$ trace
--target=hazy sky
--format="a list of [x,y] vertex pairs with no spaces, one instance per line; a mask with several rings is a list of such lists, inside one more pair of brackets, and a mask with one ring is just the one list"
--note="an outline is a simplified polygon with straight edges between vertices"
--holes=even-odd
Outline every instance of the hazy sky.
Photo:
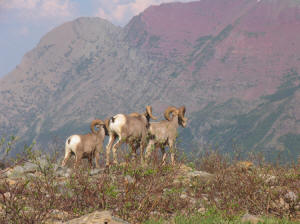
[[[108,20],[116,25],[122,26],[126,25],[133,16],[138,14],[151,5],[156,5],[168,2],[175,2],[175,0],[0,0],[0,28],[1,32],[0,39],[0,77],[6,74],[16,67],[20,62],[24,54],[36,46],[41,37],[55,27],[67,21],[83,16],[88,16],[93,17],[97,16]],[[177,0],[181,2],[187,2],[192,0]]]

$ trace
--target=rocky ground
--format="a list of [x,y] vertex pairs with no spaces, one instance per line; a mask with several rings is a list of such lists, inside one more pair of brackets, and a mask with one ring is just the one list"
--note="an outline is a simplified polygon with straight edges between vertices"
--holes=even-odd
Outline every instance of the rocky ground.
[[[271,216],[292,221],[300,221],[300,207],[299,194],[300,185],[299,166],[287,169],[282,167],[277,169],[277,174],[272,167],[259,167],[250,162],[240,162],[225,166],[221,161],[217,161],[217,158],[209,157],[206,162],[202,161],[201,166],[197,163],[179,164],[175,167],[167,166],[154,166],[145,167],[124,163],[117,167],[112,167],[109,171],[102,169],[90,169],[84,164],[81,169],[75,170],[70,166],[64,168],[46,157],[33,157],[31,159],[17,163],[12,167],[6,168],[0,171],[1,176],[0,183],[0,223],[46,223],[50,224],[67,223],[73,224],[86,223],[142,223],[148,220],[167,220],[176,223],[173,219],[178,214],[185,216],[192,214],[204,214],[213,207],[220,211],[224,211],[225,217],[238,217],[240,221],[256,223],[264,219],[260,217]],[[207,171],[201,171],[195,168],[195,164],[200,168]]]

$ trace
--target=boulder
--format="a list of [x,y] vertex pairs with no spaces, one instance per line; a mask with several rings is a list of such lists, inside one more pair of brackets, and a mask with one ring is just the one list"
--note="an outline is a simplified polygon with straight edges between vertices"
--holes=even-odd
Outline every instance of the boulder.
[[130,184],[132,184],[136,182],[135,178],[134,178],[129,175],[127,175],[123,178],[125,179],[125,183]]
[[174,184],[179,183],[189,183],[194,179],[196,178],[206,182],[214,178],[214,175],[204,171],[193,170],[193,169],[183,164],[179,167],[178,173],[175,178],[174,180]]
[[241,222],[243,223],[247,223],[256,224],[260,222],[264,222],[262,221],[264,220],[256,216],[252,215],[248,213],[247,213],[242,217]]
[[118,218],[112,216],[110,211],[95,211],[95,212],[85,215],[79,218],[78,218],[65,222],[67,224],[129,224],[129,223]]
[[25,169],[21,166],[19,165],[15,167],[14,168],[9,170],[6,172],[6,176],[11,179],[18,178],[20,178],[24,176]]
[[90,172],[90,176],[93,176],[104,172],[104,169],[96,168],[94,170],[93,168]]
[[298,197],[294,192],[290,191],[289,191],[285,194],[284,198],[285,196],[285,201],[287,201],[289,203],[293,203],[297,202],[298,198]]
[[55,175],[59,177],[63,177],[67,178],[71,176],[72,170],[72,169],[64,167],[58,166],[55,171]]

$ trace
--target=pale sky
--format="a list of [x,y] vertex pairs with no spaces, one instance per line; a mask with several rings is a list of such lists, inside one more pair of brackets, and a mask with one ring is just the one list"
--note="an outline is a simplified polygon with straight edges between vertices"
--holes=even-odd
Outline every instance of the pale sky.
[[[123,26],[127,24],[132,17],[139,14],[151,5],[158,5],[162,3],[175,2],[175,0],[0,0],[0,28],[1,32],[0,39],[0,77],[6,74],[15,68],[21,61],[24,54],[34,48],[37,44],[42,36],[55,27],[60,25],[65,22],[84,16],[95,17],[100,17],[106,19],[116,25]],[[187,2],[192,0],[176,0],[182,2]]]

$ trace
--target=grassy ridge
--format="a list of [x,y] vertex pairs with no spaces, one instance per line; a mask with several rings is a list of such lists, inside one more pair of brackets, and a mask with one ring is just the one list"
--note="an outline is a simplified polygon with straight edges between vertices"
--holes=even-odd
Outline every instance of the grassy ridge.
[[[13,167],[24,164],[35,164],[36,170],[30,173],[23,173],[18,176],[10,176],[6,177],[5,172],[15,172],[12,168],[0,170],[0,223],[45,223],[54,218],[54,213],[64,214],[59,219],[63,221],[78,217],[96,210],[111,210],[114,215],[133,223],[241,223],[241,217],[247,212],[264,218],[265,223],[295,223],[300,220],[300,168],[299,164],[292,164],[288,166],[283,166],[267,164],[261,157],[252,157],[252,162],[241,162],[235,159],[224,156],[214,151],[204,153],[190,161],[186,161],[182,155],[178,155],[179,160],[177,166],[160,166],[160,156],[155,152],[149,166],[142,166],[138,163],[132,163],[130,153],[122,152],[119,159],[124,162],[119,166],[113,166],[106,172],[100,171],[95,174],[84,163],[80,169],[71,171],[68,176],[58,176],[57,165],[61,161],[55,156],[48,156],[46,160],[41,158],[39,151],[33,151],[31,147],[27,147],[21,156],[16,160],[4,165]],[[207,177],[197,170],[209,172]],[[64,173],[70,172],[65,170]]]

